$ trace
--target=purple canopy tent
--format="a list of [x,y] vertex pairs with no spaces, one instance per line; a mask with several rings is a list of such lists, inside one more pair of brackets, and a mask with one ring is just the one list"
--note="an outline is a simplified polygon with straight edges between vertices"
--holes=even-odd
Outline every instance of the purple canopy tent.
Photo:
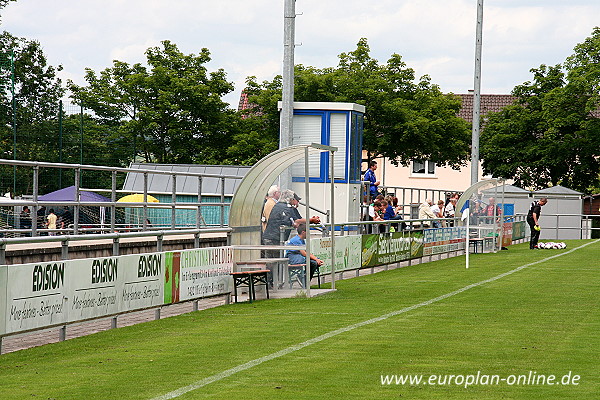
[[[76,201],[76,193],[75,186],[70,186],[38,197],[38,201],[47,201],[68,202],[72,202]],[[88,191],[80,191],[80,202],[109,202],[112,201],[108,198],[96,193]]]
[[[50,201],[63,203],[65,205],[64,203],[72,202],[76,202],[76,190],[75,186],[70,186],[38,197],[38,201]],[[79,197],[81,202],[110,202],[110,199],[94,192],[80,190]],[[106,207],[99,207],[99,215],[98,215],[100,226],[103,228],[106,216]]]

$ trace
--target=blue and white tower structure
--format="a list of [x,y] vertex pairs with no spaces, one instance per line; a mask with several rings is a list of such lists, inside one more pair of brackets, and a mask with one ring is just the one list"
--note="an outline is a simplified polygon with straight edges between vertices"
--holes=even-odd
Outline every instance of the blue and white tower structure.
[[[318,102],[294,102],[292,145],[296,145],[317,143],[338,148],[334,155],[335,215],[335,223],[340,223],[360,220],[361,193],[361,168],[363,133],[363,126],[365,107],[361,105],[352,103]],[[331,203],[330,196],[330,159],[327,151],[309,156],[309,174],[310,206],[322,210],[328,210]],[[300,161],[293,164],[290,170],[292,178],[292,189],[304,198],[305,186],[305,178],[304,161]],[[303,215],[319,215],[311,211]]]

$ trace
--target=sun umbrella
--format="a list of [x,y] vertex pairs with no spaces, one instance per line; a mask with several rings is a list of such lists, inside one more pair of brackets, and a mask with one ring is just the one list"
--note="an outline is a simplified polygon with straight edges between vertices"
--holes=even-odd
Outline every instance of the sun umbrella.
[[[116,202],[123,202],[140,203],[144,202],[144,195],[142,194],[133,194],[122,197]],[[147,197],[147,202],[152,203],[159,203],[159,200],[152,196],[148,194]]]

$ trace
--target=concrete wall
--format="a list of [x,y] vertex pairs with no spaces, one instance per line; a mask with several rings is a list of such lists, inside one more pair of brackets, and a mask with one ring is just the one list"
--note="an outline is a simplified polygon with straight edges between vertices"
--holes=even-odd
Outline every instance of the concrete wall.
[[[6,249],[6,264],[9,265],[55,261],[61,260],[62,249],[60,243],[44,243],[37,245],[14,245]],[[113,245],[111,240],[106,240],[83,244],[75,242],[69,247],[69,259],[94,258],[112,256]],[[156,240],[147,240],[135,241],[129,240],[121,242],[119,247],[120,255],[148,253],[157,251],[157,244]],[[189,238],[163,239],[163,251],[190,249],[194,248],[194,239],[192,235]],[[227,237],[219,237],[201,238],[200,243],[200,247],[214,247],[227,245]]]

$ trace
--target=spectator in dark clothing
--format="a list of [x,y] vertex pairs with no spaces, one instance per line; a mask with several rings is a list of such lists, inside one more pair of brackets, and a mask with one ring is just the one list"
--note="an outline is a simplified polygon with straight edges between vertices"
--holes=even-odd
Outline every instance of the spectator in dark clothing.
[[46,207],[42,205],[39,208],[37,211],[37,227],[40,228],[44,228],[45,226]]
[[[279,202],[274,205],[271,211],[263,236],[263,245],[280,245],[281,238],[280,235],[280,227],[284,226],[289,228],[298,226],[299,224],[307,222],[305,218],[302,218],[297,208],[299,204],[300,197],[291,190],[283,190],[280,196]],[[266,250],[265,254],[267,258],[277,258],[279,254],[279,250]],[[320,223],[320,217],[312,216],[309,222],[316,224]],[[283,238],[284,242],[288,240],[291,230],[286,229]]]
[[69,228],[70,225],[73,224],[73,216],[68,207],[66,205],[61,215],[60,216],[59,225],[61,229]]
[[[30,212],[30,210],[28,206],[24,206],[21,213],[20,214],[20,229],[26,229],[28,230],[32,228],[32,222]],[[31,232],[25,232],[24,235],[27,236],[31,236]]]

